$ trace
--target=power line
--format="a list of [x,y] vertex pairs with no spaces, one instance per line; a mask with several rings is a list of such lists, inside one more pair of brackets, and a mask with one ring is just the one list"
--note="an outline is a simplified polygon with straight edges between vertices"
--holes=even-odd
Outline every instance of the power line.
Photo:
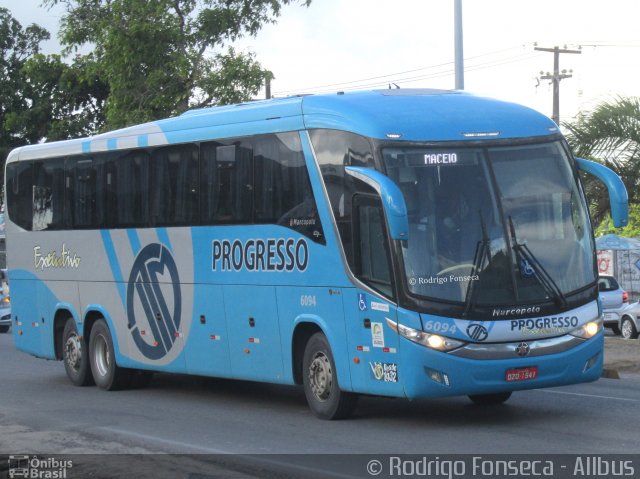
[[[274,94],[283,96],[288,94],[300,92],[311,92],[332,87],[337,87],[356,84],[376,80],[380,80],[384,78],[394,78],[400,75],[438,68],[454,64],[454,62],[452,61],[442,63],[414,69],[361,79],[314,86],[312,87],[290,89],[278,91]],[[466,58],[465,61],[469,61],[514,50],[524,47],[524,46],[512,47],[494,51]],[[388,81],[380,82],[377,84],[388,83]]]

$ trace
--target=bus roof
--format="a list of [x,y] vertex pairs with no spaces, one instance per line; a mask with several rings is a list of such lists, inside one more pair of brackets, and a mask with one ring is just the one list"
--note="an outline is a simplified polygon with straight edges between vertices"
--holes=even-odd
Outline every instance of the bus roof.
[[121,129],[87,138],[34,145],[15,149],[6,162],[20,160],[169,144],[316,128],[339,129],[375,138],[405,141],[449,141],[537,137],[558,134],[560,129],[548,118],[529,108],[511,103],[477,96],[461,91],[418,89],[389,89],[291,97],[192,110],[179,116]]

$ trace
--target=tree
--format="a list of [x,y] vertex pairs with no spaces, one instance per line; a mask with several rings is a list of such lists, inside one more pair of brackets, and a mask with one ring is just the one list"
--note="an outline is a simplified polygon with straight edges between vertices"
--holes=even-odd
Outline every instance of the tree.
[[3,162],[10,150],[16,147],[45,140],[65,139],[90,134],[101,128],[104,122],[102,111],[108,91],[107,86],[99,80],[92,65],[82,58],[78,58],[71,64],[64,63],[58,55],[45,56],[39,52],[41,42],[49,38],[49,32],[34,24],[24,29],[11,15],[7,9],[0,8],[0,48],[3,54],[0,64],[0,158]]
[[270,73],[257,62],[252,54],[236,52],[229,44],[246,35],[255,35],[265,23],[273,23],[279,15],[282,7],[295,1],[308,6],[312,0],[44,0],[45,6],[64,4],[67,10],[61,21],[61,39],[69,52],[83,45],[91,44],[96,47],[92,54],[102,77],[108,83],[110,92],[106,104],[107,128],[115,128],[178,114],[191,107],[246,101],[256,95]]
[[[627,189],[631,206],[640,205],[640,98],[630,97],[602,103],[590,114],[581,115],[574,124],[563,124],[569,130],[568,141],[576,155],[597,161],[612,169],[621,177]],[[600,225],[607,217],[609,209],[608,193],[605,187],[597,180],[585,174],[584,179],[593,219],[596,225]],[[632,225],[623,231],[627,234],[637,230],[640,225]],[[631,220],[640,219],[632,215]]]
[[34,134],[32,130],[16,131],[7,123],[11,123],[11,117],[28,108],[28,99],[21,94],[23,83],[21,71],[26,61],[33,55],[38,53],[40,43],[50,37],[49,32],[35,24],[29,25],[25,30],[6,8],[0,8],[0,48],[2,55],[0,62],[0,157],[3,161],[9,150],[34,139]]

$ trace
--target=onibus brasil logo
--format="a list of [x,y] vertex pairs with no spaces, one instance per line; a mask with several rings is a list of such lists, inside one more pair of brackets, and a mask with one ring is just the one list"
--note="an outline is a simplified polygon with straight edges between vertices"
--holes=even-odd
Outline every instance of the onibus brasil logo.
[[180,284],[177,267],[174,259],[169,250],[163,244],[153,243],[144,247],[136,257],[130,275],[127,287],[127,310],[130,332],[135,343],[142,354],[148,359],[157,360],[166,356],[172,348],[179,336],[179,331],[181,320],[181,295]]

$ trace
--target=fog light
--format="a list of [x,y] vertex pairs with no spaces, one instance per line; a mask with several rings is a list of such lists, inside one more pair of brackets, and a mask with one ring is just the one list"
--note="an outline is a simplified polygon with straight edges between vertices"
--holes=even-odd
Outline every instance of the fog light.
[[597,362],[599,358],[600,354],[599,353],[591,357],[585,364],[585,368],[584,366],[583,372],[585,372],[593,367]]
[[449,379],[446,373],[427,368],[425,368],[425,370],[429,378],[435,382],[449,387],[450,385]]

